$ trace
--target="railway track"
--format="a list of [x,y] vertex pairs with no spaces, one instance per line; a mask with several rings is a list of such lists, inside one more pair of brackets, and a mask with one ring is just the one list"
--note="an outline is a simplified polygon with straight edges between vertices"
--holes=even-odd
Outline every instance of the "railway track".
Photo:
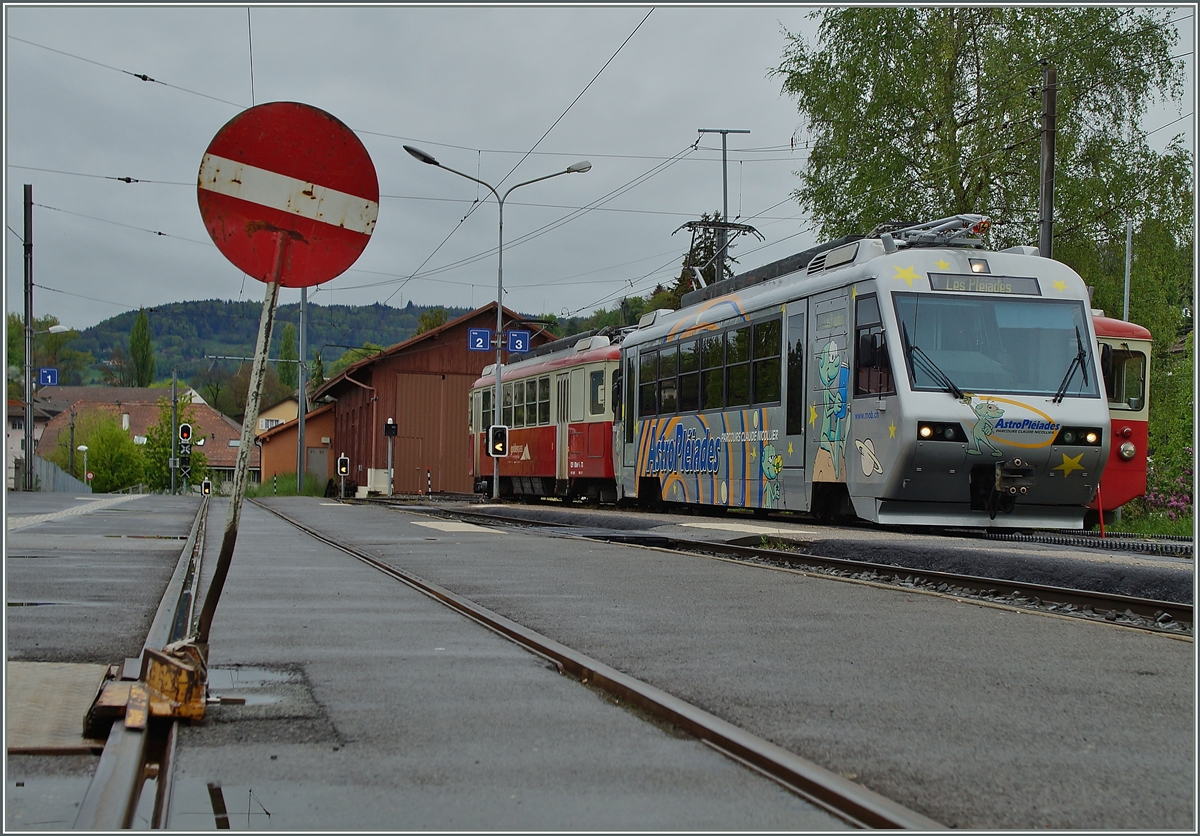
[[942,571],[908,569],[894,565],[809,553],[804,543],[771,537],[765,544],[691,540],[653,532],[573,527],[559,523],[458,509],[426,509],[431,513],[471,520],[490,525],[520,525],[552,529],[560,533],[611,542],[623,542],[865,582],[894,586],[1015,608],[1114,624],[1138,629],[1192,637],[1193,604],[1187,603]]
[[425,594],[551,662],[562,673],[683,730],[737,762],[776,781],[780,785],[858,828],[945,829],[941,824],[731,724],[707,712],[497,614],[469,600],[326,535],[262,503],[253,503],[308,535]]
[[[128,703],[111,721],[105,745],[92,780],[80,805],[73,827],[78,830],[115,830],[132,828],[139,810],[147,811],[151,829],[165,828],[168,820],[177,724],[177,719],[151,716],[146,685],[148,659],[189,634],[192,623],[204,549],[205,531],[209,504],[207,496],[201,503],[176,567],[147,634],[140,657],[126,660],[113,677],[113,683],[130,682]],[[154,786],[152,803],[145,792],[148,782]],[[101,724],[104,720],[90,714],[85,722]]]

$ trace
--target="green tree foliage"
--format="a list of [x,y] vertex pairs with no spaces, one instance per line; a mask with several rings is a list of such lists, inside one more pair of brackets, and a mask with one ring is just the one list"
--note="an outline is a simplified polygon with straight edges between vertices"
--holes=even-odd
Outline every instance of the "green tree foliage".
[[449,319],[447,312],[441,308],[434,308],[424,312],[419,315],[415,336],[435,329],[446,323]]
[[[173,431],[171,402],[169,397],[159,399],[159,416],[155,423],[147,428],[146,443],[143,447],[144,479],[150,490],[169,490],[171,485],[171,474],[169,463],[172,447],[172,439],[177,437]],[[202,447],[193,444],[190,463],[191,473],[188,485],[198,485],[207,475],[207,461]],[[189,402],[179,402],[177,410],[179,423],[191,423],[194,439],[204,438],[204,427],[196,421],[194,408]],[[177,475],[177,487],[182,488],[182,484]]]
[[1037,239],[1042,58],[1057,70],[1056,241],[1112,239],[1126,219],[1164,218],[1177,237],[1191,229],[1190,158],[1177,141],[1164,156],[1150,150],[1139,121],[1153,97],[1180,99],[1184,65],[1171,55],[1179,36],[1168,22],[1173,10],[1106,7],[1018,7],[969,5],[949,7],[856,7],[823,9],[810,15],[820,23],[816,45],[808,45],[802,36],[788,33],[782,62],[773,72],[796,102],[807,126],[809,155],[796,195],[824,239],[868,231],[883,221],[924,221],[968,211],[992,215],[994,244],[1028,243]]
[[329,377],[335,376],[349,366],[384,350],[384,346],[368,342],[361,348],[354,348],[344,351],[337,359],[330,363],[325,373]]
[[322,357],[319,351],[314,350],[308,378],[309,384],[307,393],[310,397],[325,381],[325,369]]
[[289,322],[284,324],[281,335],[278,356],[277,373],[281,385],[294,391],[297,387],[299,377],[297,341],[297,334],[296,327]]
[[[34,381],[36,385],[36,370],[43,367],[59,369],[59,385],[80,385],[86,369],[95,362],[91,353],[77,350],[74,346],[80,334],[73,330],[58,334],[45,333],[51,326],[60,325],[58,318],[52,315],[34,318],[34,355],[33,359]],[[6,321],[7,369],[8,395],[10,399],[24,401],[24,383],[25,341],[24,318],[19,314],[9,312]]]
[[[93,409],[77,414],[73,443],[87,446],[87,467],[96,475],[91,484],[94,491],[103,493],[126,488],[140,483],[143,475],[143,454],[141,449],[121,426],[115,416],[105,409]],[[57,435],[54,449],[38,453],[82,481],[85,477],[83,454],[76,450],[74,457],[74,469],[71,468],[71,437],[67,430]]]
[[133,366],[134,387],[149,387],[155,378],[156,362],[152,341],[148,314],[143,307],[138,313],[130,332],[129,343],[129,358]]

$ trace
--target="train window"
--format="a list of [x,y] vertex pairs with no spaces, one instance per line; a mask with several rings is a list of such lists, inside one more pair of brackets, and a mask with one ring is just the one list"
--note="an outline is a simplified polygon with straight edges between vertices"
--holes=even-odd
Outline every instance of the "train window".
[[520,428],[525,426],[525,398],[526,386],[525,382],[519,382],[514,385],[514,400],[513,422],[510,426],[514,428]]
[[674,345],[661,350],[659,364],[659,414],[672,414],[676,412],[677,406],[677,382],[676,375],[678,352]]
[[603,370],[596,370],[589,373],[589,411],[591,415],[600,415],[604,413],[605,399],[605,375]]
[[540,425],[548,425],[550,422],[550,392],[551,388],[549,376],[538,378],[537,407],[537,423]]
[[805,313],[789,316],[788,324],[787,388],[788,386],[786,430],[789,435],[803,434],[805,425],[803,375],[803,355],[805,324]]
[[755,323],[753,327],[753,402],[758,403],[770,403],[779,402],[781,397],[780,368],[781,340],[781,319],[775,318]]
[[502,395],[502,419],[501,424],[508,426],[513,426],[513,385],[510,383],[504,385]]
[[658,352],[648,352],[641,355],[639,370],[639,417],[650,417],[656,415],[658,410],[657,397],[657,382]]
[[487,428],[493,424],[491,405],[492,390],[484,390],[480,393],[481,397],[481,418],[480,427],[481,431]]
[[1110,406],[1119,409],[1141,410],[1145,403],[1144,395],[1145,385],[1146,355],[1141,352],[1118,348],[1113,350],[1110,368],[1104,378]]
[[748,405],[751,401],[751,327],[747,326],[726,333],[726,405],[731,406],[739,406]]
[[678,369],[681,374],[691,372],[697,371],[699,367],[699,355],[696,340],[693,339],[680,343],[678,348],[679,354]]
[[701,409],[720,409],[724,404],[724,334],[702,336],[700,343],[701,365],[700,393]]
[[855,395],[891,394],[896,391],[876,297],[872,294],[857,297],[855,308],[856,324]]

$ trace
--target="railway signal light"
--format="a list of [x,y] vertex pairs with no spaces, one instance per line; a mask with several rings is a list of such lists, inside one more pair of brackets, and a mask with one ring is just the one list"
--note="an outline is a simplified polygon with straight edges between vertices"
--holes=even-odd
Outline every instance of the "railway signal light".
[[201,486],[201,492],[203,496],[207,496],[211,495],[212,491],[212,487],[210,479],[203,479]]
[[489,431],[489,455],[494,458],[505,458],[508,454],[508,427],[504,425],[492,425]]
[[344,454],[337,459],[337,472],[339,476],[348,476],[350,471],[349,464],[349,459]]
[[179,426],[179,440],[186,442],[190,442],[192,437],[192,427],[190,423],[181,423]]

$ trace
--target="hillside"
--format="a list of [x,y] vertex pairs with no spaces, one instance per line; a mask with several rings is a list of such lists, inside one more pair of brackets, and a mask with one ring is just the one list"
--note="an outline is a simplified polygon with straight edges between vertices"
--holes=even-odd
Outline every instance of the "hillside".
[[[235,371],[239,363],[206,359],[213,356],[252,357],[262,309],[261,302],[243,301],[203,300],[160,305],[149,312],[152,341],[157,361],[156,378],[168,381],[174,368],[181,380],[189,380],[218,361]],[[364,306],[308,304],[307,352],[320,351],[327,366],[346,350],[343,346],[360,346],[367,342],[389,347],[414,335],[420,315],[438,306],[416,306],[410,302],[404,309],[378,304]],[[81,332],[70,344],[71,349],[91,353],[98,365],[84,372],[84,383],[100,383],[99,364],[111,357],[116,346],[127,346],[137,310],[117,315]],[[284,324],[298,325],[299,304],[279,305],[269,357],[277,357]],[[468,308],[443,307],[451,319],[468,312]]]

